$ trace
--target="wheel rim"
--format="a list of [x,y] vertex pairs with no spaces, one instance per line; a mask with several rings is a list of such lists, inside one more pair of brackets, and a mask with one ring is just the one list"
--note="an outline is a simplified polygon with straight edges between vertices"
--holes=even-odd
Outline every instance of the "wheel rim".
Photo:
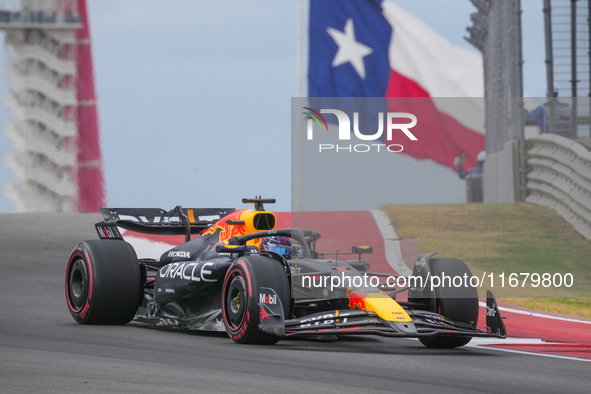
[[86,265],[80,257],[79,259],[75,260],[71,268],[68,279],[68,289],[69,297],[73,307],[76,311],[81,309],[87,299],[88,287],[88,274]]
[[241,324],[244,319],[247,305],[246,304],[246,288],[244,280],[241,275],[235,274],[228,287],[225,300],[226,308],[227,321],[231,329],[237,329]]

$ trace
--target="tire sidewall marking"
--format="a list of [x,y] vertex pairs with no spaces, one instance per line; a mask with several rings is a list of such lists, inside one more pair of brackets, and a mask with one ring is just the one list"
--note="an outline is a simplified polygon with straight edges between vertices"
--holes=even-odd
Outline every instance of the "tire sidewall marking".
[[[87,251],[79,246],[78,250],[71,257],[68,265],[66,279],[66,295],[68,306],[71,312],[83,320],[87,314],[91,306],[92,293],[93,287],[93,277],[92,264]],[[88,291],[85,302],[78,309],[74,308],[70,298],[69,277],[71,273],[72,263],[78,259],[80,259],[86,266],[88,274],[88,279],[89,283],[88,287]]]
[[[240,322],[235,329],[231,328],[234,326],[227,320],[227,314],[226,297],[224,297],[222,305],[222,312],[227,328],[232,332],[233,336],[237,336],[240,332],[245,331],[248,326],[249,319],[248,306],[248,298],[246,298],[245,306],[245,313]],[[244,279],[244,274],[239,268],[235,268],[230,270],[226,277],[226,281],[224,285],[224,289],[223,294],[226,295],[227,290],[232,278],[236,273]],[[245,286],[248,286],[250,291],[250,283],[245,282]],[[239,338],[243,335],[241,335],[237,338]]]

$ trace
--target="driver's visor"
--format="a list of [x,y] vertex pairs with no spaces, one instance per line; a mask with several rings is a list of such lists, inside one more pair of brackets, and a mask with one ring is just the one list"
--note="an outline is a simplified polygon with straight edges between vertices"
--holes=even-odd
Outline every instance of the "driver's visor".
[[275,252],[281,255],[291,254],[291,248],[289,247],[271,246],[273,247],[270,247],[270,251]]

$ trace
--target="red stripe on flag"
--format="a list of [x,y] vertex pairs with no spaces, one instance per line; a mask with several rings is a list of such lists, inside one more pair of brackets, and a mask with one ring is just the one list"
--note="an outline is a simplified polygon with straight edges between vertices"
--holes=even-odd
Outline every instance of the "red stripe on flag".
[[461,152],[465,152],[467,156],[465,168],[470,168],[477,165],[476,158],[479,152],[485,150],[485,136],[465,126],[449,115],[439,111],[431,99],[427,91],[420,86],[416,81],[408,78],[394,70],[391,70],[389,85],[387,91],[389,112],[408,112],[414,114],[417,118],[417,125],[411,130],[419,141],[410,141],[401,133],[394,135],[390,143],[401,143],[404,147],[403,153],[418,159],[430,159],[440,164],[453,169],[454,158]]

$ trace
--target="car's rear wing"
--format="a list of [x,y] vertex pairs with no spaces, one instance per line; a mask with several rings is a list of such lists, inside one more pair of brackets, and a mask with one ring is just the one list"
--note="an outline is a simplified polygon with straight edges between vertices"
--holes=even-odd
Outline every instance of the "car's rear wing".
[[94,224],[100,238],[109,239],[123,239],[117,227],[140,233],[164,235],[185,235],[186,241],[190,240],[190,234],[198,234],[235,210],[234,208],[184,208],[177,206],[173,210],[167,211],[156,208],[100,208],[99,210],[105,221]]

